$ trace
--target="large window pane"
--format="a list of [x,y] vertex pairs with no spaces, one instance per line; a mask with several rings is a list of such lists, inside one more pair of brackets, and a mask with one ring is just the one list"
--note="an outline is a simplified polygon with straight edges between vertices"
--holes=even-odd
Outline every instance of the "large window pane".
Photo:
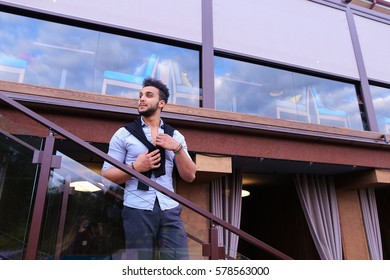
[[390,43],[390,28],[389,24],[373,20],[369,18],[356,15],[354,15],[354,21],[355,19],[358,34],[366,72],[369,79],[390,83],[390,78],[388,68],[390,61],[390,57],[387,53],[382,51],[383,49],[388,47]]
[[138,94],[144,77],[151,76],[159,78],[167,84],[170,90],[170,97],[169,102],[177,104],[194,106],[198,107],[200,103],[199,74],[199,54],[197,51],[126,37],[105,33],[101,33],[96,66],[96,76],[95,91],[105,94],[138,98]]
[[263,1],[253,0],[238,1],[233,0],[213,0],[214,47],[218,49],[236,53],[246,54],[270,61],[277,61],[281,63],[286,63],[320,71],[353,78],[359,77],[347,19],[345,11],[333,8],[326,5],[320,5],[314,1],[294,0]]
[[[29,218],[31,215],[33,196],[36,183],[37,165],[32,163],[33,159],[33,151],[4,135],[0,132],[0,260],[6,259],[19,260],[23,259],[25,251],[29,226]],[[37,137],[17,135],[18,138],[28,144],[37,147],[41,146],[41,139]]]
[[[56,154],[61,157],[61,168],[51,171],[42,235],[42,241],[40,245],[38,259],[120,259],[124,246],[124,238],[122,230],[121,214],[123,189],[110,181],[104,179],[96,172],[101,165],[91,162],[78,162],[57,150]],[[83,164],[88,164],[88,167]]]
[[379,130],[384,133],[390,134],[390,89],[377,86],[370,86],[371,93],[375,112],[377,121],[378,121]]
[[[20,69],[25,72],[24,79],[17,81],[44,86],[63,88],[87,91],[91,91],[93,82],[94,72],[94,63],[96,59],[96,53],[99,34],[97,32],[39,20],[4,13],[0,13],[0,24],[2,27],[0,33],[0,39],[2,43],[0,47],[0,65],[16,70]],[[11,71],[7,71],[3,68],[4,71],[0,71],[0,79],[7,80]]]
[[[95,22],[99,22],[113,26],[121,26],[127,29],[139,30],[143,30],[149,33],[158,34],[172,38],[182,38],[189,41],[200,42],[202,37],[201,16],[202,1],[196,0],[170,0],[166,1],[146,0],[139,1],[105,0],[101,1],[91,0],[68,0],[64,1],[56,0],[40,0],[36,1],[28,0],[7,0],[9,2],[36,10],[46,11],[50,14],[59,14],[68,15],[77,18],[84,18]],[[158,16],[149,16],[151,12],[158,12]]]
[[20,16],[0,12],[0,39],[2,43],[0,47],[0,80],[12,81],[51,87],[100,93],[133,98],[137,98],[144,78],[148,76],[156,77],[162,80],[169,86],[171,94],[170,103],[200,107],[201,94],[199,74],[200,70],[198,51],[132,38],[111,34]]
[[215,87],[216,109],[253,114],[262,116],[293,120],[348,128],[363,129],[355,86],[350,84],[274,68],[224,58],[215,57]]

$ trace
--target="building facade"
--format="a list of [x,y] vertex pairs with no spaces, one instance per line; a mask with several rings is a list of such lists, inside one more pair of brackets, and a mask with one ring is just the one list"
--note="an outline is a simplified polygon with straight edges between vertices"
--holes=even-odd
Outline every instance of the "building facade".
[[[9,259],[122,259],[123,235],[121,227],[121,187],[101,178],[100,170],[112,133],[137,116],[137,98],[143,79],[148,76],[156,77],[167,83],[171,93],[168,105],[164,108],[163,117],[184,134],[198,169],[196,182],[189,184],[178,179],[175,183],[176,193],[201,209],[186,207],[182,215],[186,224],[192,260],[209,257],[203,250],[213,234],[208,229],[215,224],[218,234],[218,243],[225,248],[225,258],[270,259],[287,256],[294,259],[390,259],[390,225],[387,212],[390,193],[390,69],[390,55],[383,51],[390,42],[390,6],[387,1],[297,0],[263,1],[202,0],[134,1],[41,1],[35,3],[20,1],[0,1],[0,92],[1,96],[0,229],[0,258]],[[269,246],[271,250],[254,246],[252,238],[223,229],[218,218]],[[198,214],[204,210],[217,219]]]

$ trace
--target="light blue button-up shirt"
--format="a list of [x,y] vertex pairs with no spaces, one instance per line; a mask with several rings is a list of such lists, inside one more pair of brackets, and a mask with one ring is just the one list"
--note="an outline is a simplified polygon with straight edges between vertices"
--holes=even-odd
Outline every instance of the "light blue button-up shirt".
[[[150,187],[148,191],[138,190],[138,180],[135,178],[131,178],[125,183],[124,200],[124,205],[129,207],[146,210],[152,210],[157,196],[157,198],[162,210],[171,209],[179,205],[179,203],[151,187]],[[149,149],[125,128],[121,127],[114,134],[110,141],[108,155],[125,164],[128,165],[135,161],[139,154],[144,153]],[[165,168],[166,174],[156,178],[153,173],[150,179],[170,190],[174,191],[173,187],[172,174],[174,166],[174,160],[175,156],[173,151],[165,150]],[[175,130],[173,136],[174,139],[181,143],[183,148],[182,152],[185,152],[189,158],[185,138],[179,131]],[[142,128],[147,139],[152,143],[151,129],[141,118]],[[114,166],[105,161],[102,168],[102,171]],[[164,133],[163,124],[162,119],[157,133]]]

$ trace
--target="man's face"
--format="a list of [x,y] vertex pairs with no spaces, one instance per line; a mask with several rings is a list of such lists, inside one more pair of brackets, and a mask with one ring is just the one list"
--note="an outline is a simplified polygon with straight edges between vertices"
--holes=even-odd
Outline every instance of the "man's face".
[[156,87],[147,86],[142,89],[139,95],[138,107],[138,111],[140,115],[147,117],[151,116],[157,112],[158,110],[164,106],[165,102],[159,98],[159,91]]

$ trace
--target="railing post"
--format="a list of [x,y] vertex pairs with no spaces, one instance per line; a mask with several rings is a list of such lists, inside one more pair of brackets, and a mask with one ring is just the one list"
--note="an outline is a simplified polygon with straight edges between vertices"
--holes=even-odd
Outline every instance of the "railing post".
[[212,224],[209,231],[209,239],[210,243],[205,244],[204,243],[202,248],[203,254],[203,256],[208,256],[210,261],[211,260],[225,259],[225,247],[223,246],[219,246],[218,243],[218,229],[214,226],[216,225]]
[[37,189],[36,191],[32,217],[26,251],[25,259],[30,260],[36,259],[39,242],[45,204],[47,192],[50,173],[51,169],[60,167],[60,157],[53,156],[53,153],[55,141],[55,137],[53,132],[51,132],[46,138],[44,147],[43,151],[35,151],[34,156],[33,163],[40,163],[40,170]]

